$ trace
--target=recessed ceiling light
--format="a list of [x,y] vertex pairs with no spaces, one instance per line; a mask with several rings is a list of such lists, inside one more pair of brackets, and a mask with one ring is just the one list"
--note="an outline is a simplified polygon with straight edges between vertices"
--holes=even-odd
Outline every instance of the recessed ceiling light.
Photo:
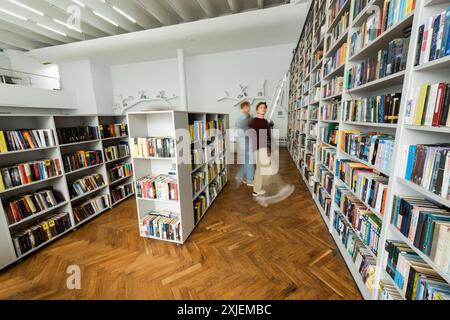
[[62,32],[57,30],[45,25],[38,23],[37,24],[37,25],[43,28],[56,33],[61,35],[67,37],[67,34],[66,34]]
[[82,33],[82,30],[79,29],[68,24],[61,21],[57,19],[52,19],[56,22],[72,30],[74,30],[80,33]]
[[22,3],[15,0],[7,0],[10,2],[16,5],[28,10],[37,14],[41,16],[44,16],[44,13],[40,11],[26,5]]
[[14,13],[4,9],[0,8],[0,12],[2,12],[15,17],[22,20],[26,21],[28,20],[27,18]]
[[73,2],[84,8],[85,6],[85,4],[77,0],[72,0]]
[[110,19],[95,11],[93,11],[93,13],[104,20],[117,27],[119,27],[119,25],[117,23]]
[[132,22],[136,24],[136,20],[134,18],[127,14],[119,8],[115,6],[113,6],[113,9],[119,13]]

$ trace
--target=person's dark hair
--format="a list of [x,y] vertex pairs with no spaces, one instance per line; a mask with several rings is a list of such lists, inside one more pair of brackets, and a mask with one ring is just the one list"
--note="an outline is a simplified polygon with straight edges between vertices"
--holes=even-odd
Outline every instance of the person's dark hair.
[[251,106],[249,101],[245,101],[241,103],[240,108],[242,109],[247,106],[250,107]]
[[268,106],[266,102],[261,102],[259,103],[258,103],[256,107],[256,111],[258,111],[258,110],[261,105],[265,105],[267,110]]

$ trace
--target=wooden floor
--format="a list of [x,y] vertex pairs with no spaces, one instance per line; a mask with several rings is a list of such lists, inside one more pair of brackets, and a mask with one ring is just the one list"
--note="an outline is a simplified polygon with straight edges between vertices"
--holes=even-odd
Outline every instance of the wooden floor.
[[[288,182],[295,184],[296,190],[292,197],[270,208],[262,208],[252,199],[250,189],[244,186],[237,190],[230,183],[222,193],[184,246],[180,246],[158,241],[140,239],[134,199],[125,202],[111,211],[93,220],[75,232],[69,234],[20,263],[0,272],[0,299],[361,299],[359,292],[320,216],[287,151],[281,150],[282,177]],[[81,268],[81,290],[67,290],[67,266],[76,264]]]

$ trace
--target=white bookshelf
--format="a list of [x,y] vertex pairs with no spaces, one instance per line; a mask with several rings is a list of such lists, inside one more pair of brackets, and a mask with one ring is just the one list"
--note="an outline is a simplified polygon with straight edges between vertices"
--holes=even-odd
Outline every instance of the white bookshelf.
[[[181,241],[177,241],[142,235],[145,238],[166,241],[178,244],[184,244],[201,219],[195,223],[193,202],[202,194],[207,194],[207,207],[201,218],[205,216],[206,212],[217,198],[211,198],[209,194],[209,187],[217,178],[220,173],[214,177],[195,195],[193,193],[192,176],[195,172],[207,170],[208,162],[215,163],[219,157],[223,156],[226,164],[227,153],[229,149],[227,144],[222,156],[218,154],[202,164],[192,165],[191,152],[191,147],[205,148],[209,140],[205,131],[202,140],[191,143],[189,133],[189,126],[194,120],[203,122],[203,128],[207,128],[205,122],[223,120],[227,129],[229,125],[228,115],[222,114],[200,113],[176,111],[144,111],[127,113],[129,126],[130,138],[163,137],[173,137],[176,142],[176,158],[160,158],[154,157],[150,158],[135,156],[132,149],[132,161],[135,171],[134,182],[145,176],[156,176],[162,174],[168,174],[170,170],[176,174],[172,177],[177,179],[178,195],[178,201],[167,201],[155,199],[143,199],[136,196],[138,220],[147,215],[153,210],[165,210],[173,213],[173,217],[178,217],[180,224]],[[210,138],[217,142],[221,139],[225,139],[225,135],[220,132],[213,132]],[[229,172],[227,165],[225,165],[223,172],[228,178]],[[226,185],[223,185],[219,192],[220,193]]]
[[[116,144],[118,140],[128,142],[128,137],[121,137],[113,139],[103,139],[99,138],[91,141],[71,143],[60,143],[58,137],[56,129],[61,128],[85,126],[93,126],[97,128],[101,124],[126,123],[126,116],[96,115],[0,115],[0,130],[37,129],[52,129],[56,145],[50,147],[35,149],[0,153],[1,168],[23,162],[44,159],[59,159],[62,175],[9,189],[0,193],[1,204],[0,209],[0,270],[29,255],[96,217],[107,211],[113,206],[129,198],[131,194],[111,205],[110,193],[112,189],[126,183],[132,183],[132,177],[110,184],[107,175],[108,165],[131,160],[130,156],[112,161],[105,162],[104,148]],[[72,226],[64,232],[44,243],[21,255],[16,254],[12,239],[13,234],[49,216],[61,212],[69,213]],[[62,196],[62,201],[56,206],[35,214],[15,223],[9,224],[5,213],[4,202],[11,198],[44,189],[49,186]],[[102,156],[102,162],[98,164],[72,171],[66,172],[62,161],[63,156],[80,150],[99,150]],[[76,224],[73,212],[74,207],[88,200],[93,196],[107,195],[110,205],[104,210],[93,215]],[[96,173],[102,175],[105,185],[93,191],[71,198],[68,185],[75,180]]]
[[[449,56],[418,66],[414,67],[414,57],[416,49],[418,27],[427,21],[430,16],[441,12],[449,7],[450,1],[438,0],[416,0],[416,9],[392,26],[363,48],[351,55],[348,45],[345,66],[339,66],[324,77],[324,64],[312,66],[310,57],[313,53],[307,36],[314,38],[318,29],[313,27],[312,32],[304,32],[310,22],[314,25],[321,7],[319,0],[314,0],[311,5],[290,69],[291,78],[289,112],[289,152],[300,171],[301,175],[311,194],[327,227],[336,243],[364,299],[377,299],[380,282],[395,284],[385,270],[384,262],[387,257],[384,248],[386,240],[399,240],[406,243],[446,281],[450,282],[450,275],[419,250],[390,224],[394,196],[420,196],[450,209],[450,201],[443,198],[399,176],[400,170],[405,159],[400,151],[403,145],[450,142],[450,128],[405,125],[403,120],[406,110],[407,99],[415,88],[425,82],[434,83],[442,81],[450,82],[450,60]],[[300,107],[307,108],[308,113],[318,105],[304,102],[312,87],[317,85],[317,81],[309,82],[309,70],[313,67],[322,71],[322,89],[326,80],[339,75],[345,75],[347,70],[360,61],[373,54],[401,35],[404,27],[412,26],[406,69],[402,71],[348,90],[344,87],[343,92],[326,98],[321,94],[320,107],[338,100],[342,111],[344,102],[359,97],[366,97],[389,93],[402,92],[402,97],[398,124],[371,123],[343,121],[341,113],[337,120],[323,120],[319,117],[319,127],[325,127],[332,123],[338,123],[340,135],[343,130],[358,130],[362,132],[377,132],[395,135],[395,150],[390,171],[380,169],[342,151],[339,145],[335,147],[323,142],[318,136],[315,158],[315,177],[321,164],[318,160],[320,145],[335,149],[337,153],[337,159],[348,159],[368,165],[376,171],[383,174],[389,178],[389,184],[384,215],[365,203],[366,207],[382,220],[382,227],[379,241],[374,284],[372,292],[367,289],[333,226],[335,215],[341,211],[334,201],[337,186],[345,185],[334,172],[333,188],[330,196],[332,200],[331,217],[325,216],[314,192],[320,183],[316,178],[312,187],[308,180],[305,167],[306,158],[301,145],[296,137],[302,134],[309,138],[308,130],[302,132],[297,124],[302,120]],[[373,11],[368,5],[352,20],[355,0],[348,0],[338,15],[343,15],[345,10],[349,10],[349,27],[330,45],[326,38],[338,19],[333,20],[333,25],[328,25],[328,18],[325,24],[326,34],[324,44],[325,58],[329,57],[345,42],[350,45],[352,29],[359,26],[369,18]],[[368,1],[370,5],[382,5],[382,0]],[[326,7],[328,11],[334,0],[326,0]],[[349,187],[345,186],[355,197],[356,195]],[[404,298],[403,293],[398,289],[400,295]]]

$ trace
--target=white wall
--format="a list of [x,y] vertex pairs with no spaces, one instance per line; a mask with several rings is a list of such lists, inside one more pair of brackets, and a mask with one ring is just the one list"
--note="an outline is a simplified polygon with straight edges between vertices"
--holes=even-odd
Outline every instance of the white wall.
[[[190,111],[219,112],[230,114],[230,124],[233,126],[240,107],[233,107],[234,102],[217,102],[218,98],[224,96],[224,91],[228,90],[231,96],[236,97],[239,93],[239,84],[249,85],[248,94],[256,96],[257,90],[262,81],[266,79],[266,95],[272,99],[276,85],[287,71],[292,57],[292,51],[294,44],[283,45],[195,56],[187,56],[186,61],[188,92],[188,103]],[[166,90],[167,95],[179,94],[178,66],[176,59],[170,59],[123,65],[111,66],[112,85],[115,101],[118,102],[118,95],[138,97],[138,91],[144,90],[149,95],[154,96],[159,90]],[[282,130],[281,135],[285,135],[287,128],[287,114],[283,120],[273,117],[277,127]],[[145,109],[151,106],[162,106],[158,104],[145,104],[133,110]],[[178,105],[180,100],[175,100],[173,104]]]
[[102,114],[107,114],[112,113],[111,107],[113,106],[114,102],[114,96],[112,86],[112,80],[111,76],[110,67],[99,63],[95,63],[91,62],[91,70],[92,80],[94,88],[97,109],[97,113]]

